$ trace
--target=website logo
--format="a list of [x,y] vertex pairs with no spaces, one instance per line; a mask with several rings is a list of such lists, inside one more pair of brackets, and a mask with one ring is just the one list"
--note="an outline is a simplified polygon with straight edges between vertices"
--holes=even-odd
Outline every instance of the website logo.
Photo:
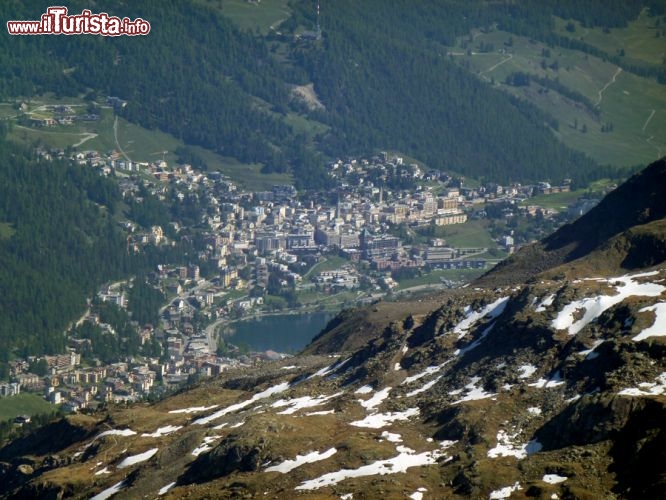
[[150,23],[140,18],[132,20],[126,17],[122,18],[115,16],[110,16],[106,13],[93,14],[90,10],[84,9],[79,15],[68,15],[68,7],[60,6],[53,6],[48,8],[39,21],[7,21],[7,30],[10,35],[76,35],[87,34],[107,36],[131,36],[146,35],[151,31]]

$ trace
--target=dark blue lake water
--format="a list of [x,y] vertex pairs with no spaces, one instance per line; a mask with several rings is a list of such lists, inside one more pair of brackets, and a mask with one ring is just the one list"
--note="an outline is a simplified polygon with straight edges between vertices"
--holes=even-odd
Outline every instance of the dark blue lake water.
[[255,318],[235,322],[222,329],[224,340],[233,344],[247,346],[252,350],[261,351],[270,350],[286,353],[295,353],[303,349],[317,333],[321,331],[334,314],[329,312],[317,312],[308,314],[290,315],[279,315]]

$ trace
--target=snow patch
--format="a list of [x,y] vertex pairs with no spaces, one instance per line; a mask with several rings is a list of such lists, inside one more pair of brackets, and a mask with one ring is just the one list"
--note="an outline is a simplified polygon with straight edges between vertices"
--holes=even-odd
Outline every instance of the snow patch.
[[185,413],[185,414],[202,412],[211,410],[216,408],[220,405],[213,405],[207,407],[203,406],[199,406],[173,410],[169,411],[170,414],[180,414]]
[[541,450],[542,446],[538,441],[534,440],[529,441],[527,444],[515,444],[514,439],[521,433],[519,431],[511,435],[501,429],[497,434],[498,445],[488,451],[486,455],[490,458],[513,456],[518,459],[522,459]]
[[461,349],[457,349],[454,353],[455,356],[462,356],[468,352],[476,348],[481,343],[494,327],[495,323],[492,323],[485,329],[477,339],[468,345]]
[[522,365],[518,367],[518,369],[521,373],[519,374],[519,378],[524,379],[531,377],[537,371],[537,367],[536,367],[532,365]]
[[118,464],[117,468],[120,469],[124,468],[129,467],[138,463],[143,462],[149,459],[157,453],[158,448],[152,448],[143,453],[132,456],[126,458]]
[[124,479],[91,498],[90,500],[105,500],[109,498],[115,494],[121,491],[124,487]]
[[204,438],[203,443],[192,451],[191,454],[196,457],[213,449],[212,448],[211,444],[220,438],[222,436],[208,436]]
[[397,443],[403,442],[400,434],[395,433],[391,433],[387,431],[383,431],[381,435],[382,438],[390,442]]
[[324,460],[332,456],[337,452],[336,448],[332,448],[322,453],[317,451],[309,453],[305,455],[297,455],[294,460],[287,460],[277,465],[266,468],[264,472],[274,472],[287,473],[296,468],[304,464]]
[[637,341],[641,341],[650,337],[665,336],[666,334],[666,303],[662,302],[646,307],[639,310],[639,312],[654,312],[655,316],[655,320],[652,326],[644,330],[639,334],[633,337],[632,340]]
[[535,308],[535,312],[544,312],[546,311],[546,307],[548,307],[552,305],[556,294],[552,294],[542,300],[539,305]]
[[429,375],[437,373],[443,369],[446,365],[450,363],[454,359],[450,359],[439,365],[433,365],[429,366],[421,372],[412,376],[406,377],[401,383],[401,385],[405,385],[409,384]]
[[276,394],[286,391],[290,386],[290,382],[283,382],[254,395],[251,399],[229,406],[206,417],[199,418],[193,422],[194,424],[203,425],[210,423],[210,422],[230,413],[244,408],[254,403],[259,400],[264,399]]
[[535,407],[531,407],[527,409],[528,412],[533,415],[538,416],[542,414],[542,412],[541,408]]
[[441,375],[431,381],[425,384],[421,387],[412,391],[409,392],[405,395],[408,397],[412,397],[421,393],[427,391],[435,385],[442,377]]
[[359,403],[367,410],[373,410],[379,405],[388,397],[391,387],[387,387],[377,392],[368,400],[364,400],[358,399]]
[[553,388],[564,384],[564,380],[561,377],[560,372],[557,372],[548,380],[540,378],[535,382],[527,385],[532,387],[539,388]]
[[475,311],[470,307],[468,306],[465,311],[466,317],[459,323],[454,328],[453,332],[457,334],[459,339],[463,338],[471,327],[478,321],[487,316],[491,319],[498,317],[504,310],[510,297],[502,297],[487,305],[479,311]]
[[159,496],[161,496],[165,494],[174,486],[175,486],[176,482],[174,481],[161,488],[158,493]]
[[350,358],[345,359],[345,360],[334,363],[323,368],[319,370],[310,376],[309,375],[308,380],[317,377],[322,377],[332,372],[336,371],[347,363],[352,359]]
[[628,396],[645,396],[660,395],[666,393],[666,372],[663,372],[655,378],[656,382],[645,382],[638,384],[639,388],[628,388],[621,391],[617,394]]
[[379,414],[368,415],[365,419],[351,422],[349,424],[357,427],[372,428],[379,429],[395,421],[407,420],[411,417],[419,414],[419,408],[411,408],[402,412],[398,412]]
[[167,426],[158,428],[155,432],[151,433],[143,433],[141,437],[152,437],[156,438],[167,435],[176,431],[182,428],[182,426],[176,426],[171,425]]
[[556,474],[545,474],[541,480],[549,484],[556,484],[561,483],[567,480],[569,478],[564,476],[560,476]]
[[519,482],[513,484],[515,485],[505,487],[498,490],[492,491],[489,496],[489,500],[499,500],[509,498],[513,492],[517,491],[522,489]]
[[371,386],[367,385],[361,387],[354,392],[354,394],[367,394],[373,392],[373,388]]
[[585,357],[590,360],[595,358],[598,357],[598,353],[594,352],[598,346],[599,346],[604,343],[604,340],[596,340],[591,348],[586,350],[580,351],[577,354]]
[[425,488],[423,487],[419,487],[417,491],[413,493],[408,497],[412,500],[422,500],[423,498],[423,493],[429,491]]
[[314,398],[309,396],[307,396],[285,400],[281,399],[272,404],[273,407],[277,408],[286,406],[289,407],[277,414],[292,414],[301,409],[319,406],[334,398],[343,394],[341,391],[330,396],[322,395]]
[[137,434],[137,432],[130,429],[125,429],[121,430],[111,429],[113,430],[108,430],[101,433],[94,438],[94,440],[95,440],[102,437],[110,435],[117,436],[131,436]]
[[338,471],[325,474],[317,478],[305,481],[295,488],[297,490],[313,490],[328,486],[332,486],[348,478],[353,478],[401,473],[412,467],[430,465],[434,465],[443,454],[439,449],[432,451],[428,451],[417,454],[405,451],[390,459],[382,460],[354,469],[342,469]]
[[460,403],[468,401],[484,399],[492,397],[497,395],[494,393],[490,393],[486,392],[481,388],[476,385],[482,379],[479,377],[472,377],[470,383],[465,386],[464,389],[459,389],[449,392],[450,395],[457,395],[462,393],[466,394],[462,398],[450,404],[455,405]]
[[[602,313],[631,296],[659,297],[666,287],[653,283],[639,283],[634,279],[658,274],[658,271],[633,275],[627,275],[606,280],[602,279],[596,281],[613,283],[617,291],[617,295],[603,295],[574,301],[564,307],[550,325],[556,330],[567,330],[569,335],[575,335],[590,323],[598,318]],[[584,310],[582,318],[575,320],[574,315],[578,310]]]

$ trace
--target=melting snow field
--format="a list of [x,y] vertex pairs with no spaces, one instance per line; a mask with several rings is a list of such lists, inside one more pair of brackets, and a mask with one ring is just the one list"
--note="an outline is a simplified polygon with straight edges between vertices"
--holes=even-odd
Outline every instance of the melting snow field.
[[124,480],[117,483],[111,487],[103,491],[91,498],[91,500],[105,500],[109,498],[115,494],[121,491],[124,487]]
[[460,403],[468,401],[484,399],[492,397],[497,395],[494,393],[490,393],[486,392],[481,388],[476,385],[481,380],[480,377],[472,377],[470,383],[465,386],[464,389],[459,389],[449,392],[449,395],[456,395],[464,393],[464,396],[460,399],[450,404],[455,405]]
[[382,438],[390,442],[397,443],[398,443],[402,442],[402,438],[400,434],[395,433],[391,433],[387,431],[383,431],[381,435]]
[[308,380],[318,377],[322,377],[332,372],[336,371],[349,362],[351,358],[348,358],[344,360],[334,363],[323,368],[319,370],[310,376],[309,375]]
[[519,374],[519,378],[524,379],[531,377],[537,371],[537,367],[536,367],[532,365],[522,365],[518,367],[518,369],[521,373]]
[[153,448],[143,453],[132,456],[126,458],[118,464],[117,468],[120,469],[128,467],[147,460],[157,453],[158,448]]
[[408,497],[412,500],[423,500],[423,493],[428,491],[426,488],[422,487],[417,489],[417,491],[413,493]]
[[479,346],[484,339],[485,339],[495,326],[495,323],[492,323],[480,334],[478,338],[468,345],[461,349],[457,349],[454,353],[455,356],[462,356]]
[[283,383],[273,386],[261,392],[256,394],[250,399],[243,402],[232,405],[216,412],[206,417],[199,418],[193,422],[194,424],[203,425],[207,424],[221,417],[230,413],[244,408],[260,400],[285,391],[290,387],[290,382],[283,382]]
[[666,336],[666,303],[661,302],[651,306],[645,307],[639,310],[639,312],[646,312],[650,311],[655,313],[655,320],[653,325],[632,338],[635,341],[641,341],[650,337],[661,336]]
[[208,436],[204,438],[203,443],[192,451],[191,454],[196,457],[213,449],[212,448],[211,444],[220,438],[220,436]]
[[556,474],[547,474],[543,476],[542,481],[543,481],[549,484],[556,484],[561,483],[567,480],[569,478],[564,476],[560,476]]
[[388,397],[391,387],[386,387],[381,390],[376,392],[370,399],[366,400],[358,399],[359,403],[368,410],[373,410],[379,405]]
[[551,306],[553,303],[556,294],[552,294],[547,297],[543,299],[539,305],[535,308],[535,312],[545,312],[547,307]]
[[488,450],[487,456],[490,458],[513,456],[519,459],[523,459],[532,454],[541,450],[542,446],[538,441],[534,440],[529,441],[527,444],[516,444],[512,441],[519,435],[520,431],[510,436],[504,429],[497,432],[497,439],[498,443],[496,447]]
[[317,451],[309,453],[305,455],[297,455],[294,460],[286,460],[278,465],[267,467],[264,472],[274,472],[287,473],[296,468],[304,464],[310,463],[327,459],[334,455],[337,451],[336,448],[332,448],[322,453]]
[[288,407],[284,410],[277,413],[286,415],[292,414],[301,409],[319,406],[334,398],[343,394],[343,392],[339,392],[329,396],[322,395],[315,398],[307,396],[285,400],[281,399],[271,405],[276,408],[285,407]]
[[[602,282],[615,283],[617,295],[605,295],[573,301],[565,306],[551,323],[552,327],[559,330],[567,330],[569,335],[575,335],[590,323],[598,318],[603,312],[620,303],[630,296],[658,297],[665,291],[666,287],[653,283],[639,283],[633,280],[637,278],[651,276],[659,273],[655,271],[631,276],[625,276],[598,281]],[[574,315],[579,310],[585,311],[582,317],[576,321]]]
[[376,475],[383,475],[404,472],[411,467],[437,464],[437,459],[444,455],[442,450],[427,451],[418,454],[402,446],[400,453],[396,456],[392,458],[375,462],[356,469],[343,469],[338,471],[325,474],[318,478],[306,481],[296,487],[296,490],[312,490],[334,485],[348,478],[355,478]]
[[401,383],[401,385],[405,385],[409,384],[429,375],[437,373],[454,359],[450,359],[439,365],[433,366],[429,366],[421,372],[411,376],[406,377]]
[[358,427],[371,428],[379,429],[395,421],[407,420],[411,417],[419,414],[419,408],[411,408],[402,412],[398,412],[368,415],[364,420],[350,422],[350,425]]
[[367,385],[361,387],[354,392],[356,394],[367,394],[373,392],[373,388],[371,386]]
[[487,305],[480,311],[475,311],[468,306],[465,311],[466,317],[459,323],[454,328],[453,332],[458,334],[458,340],[464,337],[473,324],[487,316],[491,319],[498,317],[504,310],[510,297],[503,297]]
[[593,351],[598,347],[605,342],[603,341],[605,340],[596,340],[591,348],[586,350],[580,351],[576,354],[583,356],[587,359],[592,360],[590,359],[595,359],[599,354]]
[[180,414],[184,413],[187,414],[192,413],[196,413],[211,410],[216,408],[220,405],[213,405],[206,407],[202,406],[192,407],[182,409],[178,409],[169,411],[170,414]]
[[499,500],[509,498],[513,492],[517,491],[522,489],[519,482],[513,484],[515,485],[505,487],[494,491],[490,493],[489,498],[491,500]]
[[653,383],[646,382],[638,384],[639,388],[628,388],[623,390],[618,393],[619,395],[634,396],[641,396],[660,395],[666,393],[666,372],[663,372],[656,378],[656,382],[651,382]]
[[111,435],[116,436],[131,436],[136,434],[138,433],[130,429],[126,429],[120,430],[113,429],[111,430],[105,431],[96,436],[95,439],[101,438],[102,437]]
[[161,496],[167,493],[176,483],[175,481],[171,483],[170,483],[163,487],[159,490],[158,495]]
[[427,391],[431,388],[441,379],[443,375],[440,375],[431,381],[416,389],[407,393],[406,394],[407,397],[412,397],[421,393]]
[[550,380],[545,380],[547,379],[540,378],[535,382],[527,385],[532,387],[539,388],[553,388],[565,384],[559,372],[556,372]]
[[176,426],[171,425],[167,426],[158,428],[155,432],[151,433],[143,433],[141,437],[155,437],[155,438],[167,435],[176,431],[182,428],[182,426]]

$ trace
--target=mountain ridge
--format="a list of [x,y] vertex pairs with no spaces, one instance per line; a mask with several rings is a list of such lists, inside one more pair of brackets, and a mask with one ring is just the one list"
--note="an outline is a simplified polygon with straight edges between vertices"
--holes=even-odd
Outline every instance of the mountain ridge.
[[[666,235],[663,231],[663,219],[666,215],[666,188],[662,180],[666,174],[666,158],[662,158],[631,177],[619,187],[611,192],[596,206],[575,221],[565,225],[542,241],[523,248],[477,280],[475,284],[484,285],[496,282],[528,279],[533,276],[579,260],[578,264],[584,264],[585,257],[596,252],[604,252],[607,262],[620,261],[606,267],[605,272],[618,272],[652,265],[650,258],[663,259]],[[640,227],[654,223],[646,232]],[[553,272],[563,272],[559,269]]]
[[[656,498],[666,490],[666,433],[662,425],[666,410],[666,269],[656,254],[650,265],[627,272],[561,275],[561,263],[526,281],[482,287],[478,284],[409,302],[374,304],[362,311],[347,311],[299,357],[225,373],[158,402],[109,407],[91,416],[73,415],[41,431],[42,435],[72,428],[46,448],[33,449],[39,439],[29,437],[0,449],[1,494],[11,497],[107,497],[224,498],[252,497],[361,498]],[[632,231],[661,238],[664,219],[627,227],[621,220],[614,237]],[[599,258],[610,239],[591,246],[591,251],[563,265]],[[651,186],[661,190],[665,177],[662,164],[646,169],[652,178]],[[555,241],[575,241],[569,228]],[[591,269],[590,261],[572,269]],[[362,329],[358,343],[349,339]]]

